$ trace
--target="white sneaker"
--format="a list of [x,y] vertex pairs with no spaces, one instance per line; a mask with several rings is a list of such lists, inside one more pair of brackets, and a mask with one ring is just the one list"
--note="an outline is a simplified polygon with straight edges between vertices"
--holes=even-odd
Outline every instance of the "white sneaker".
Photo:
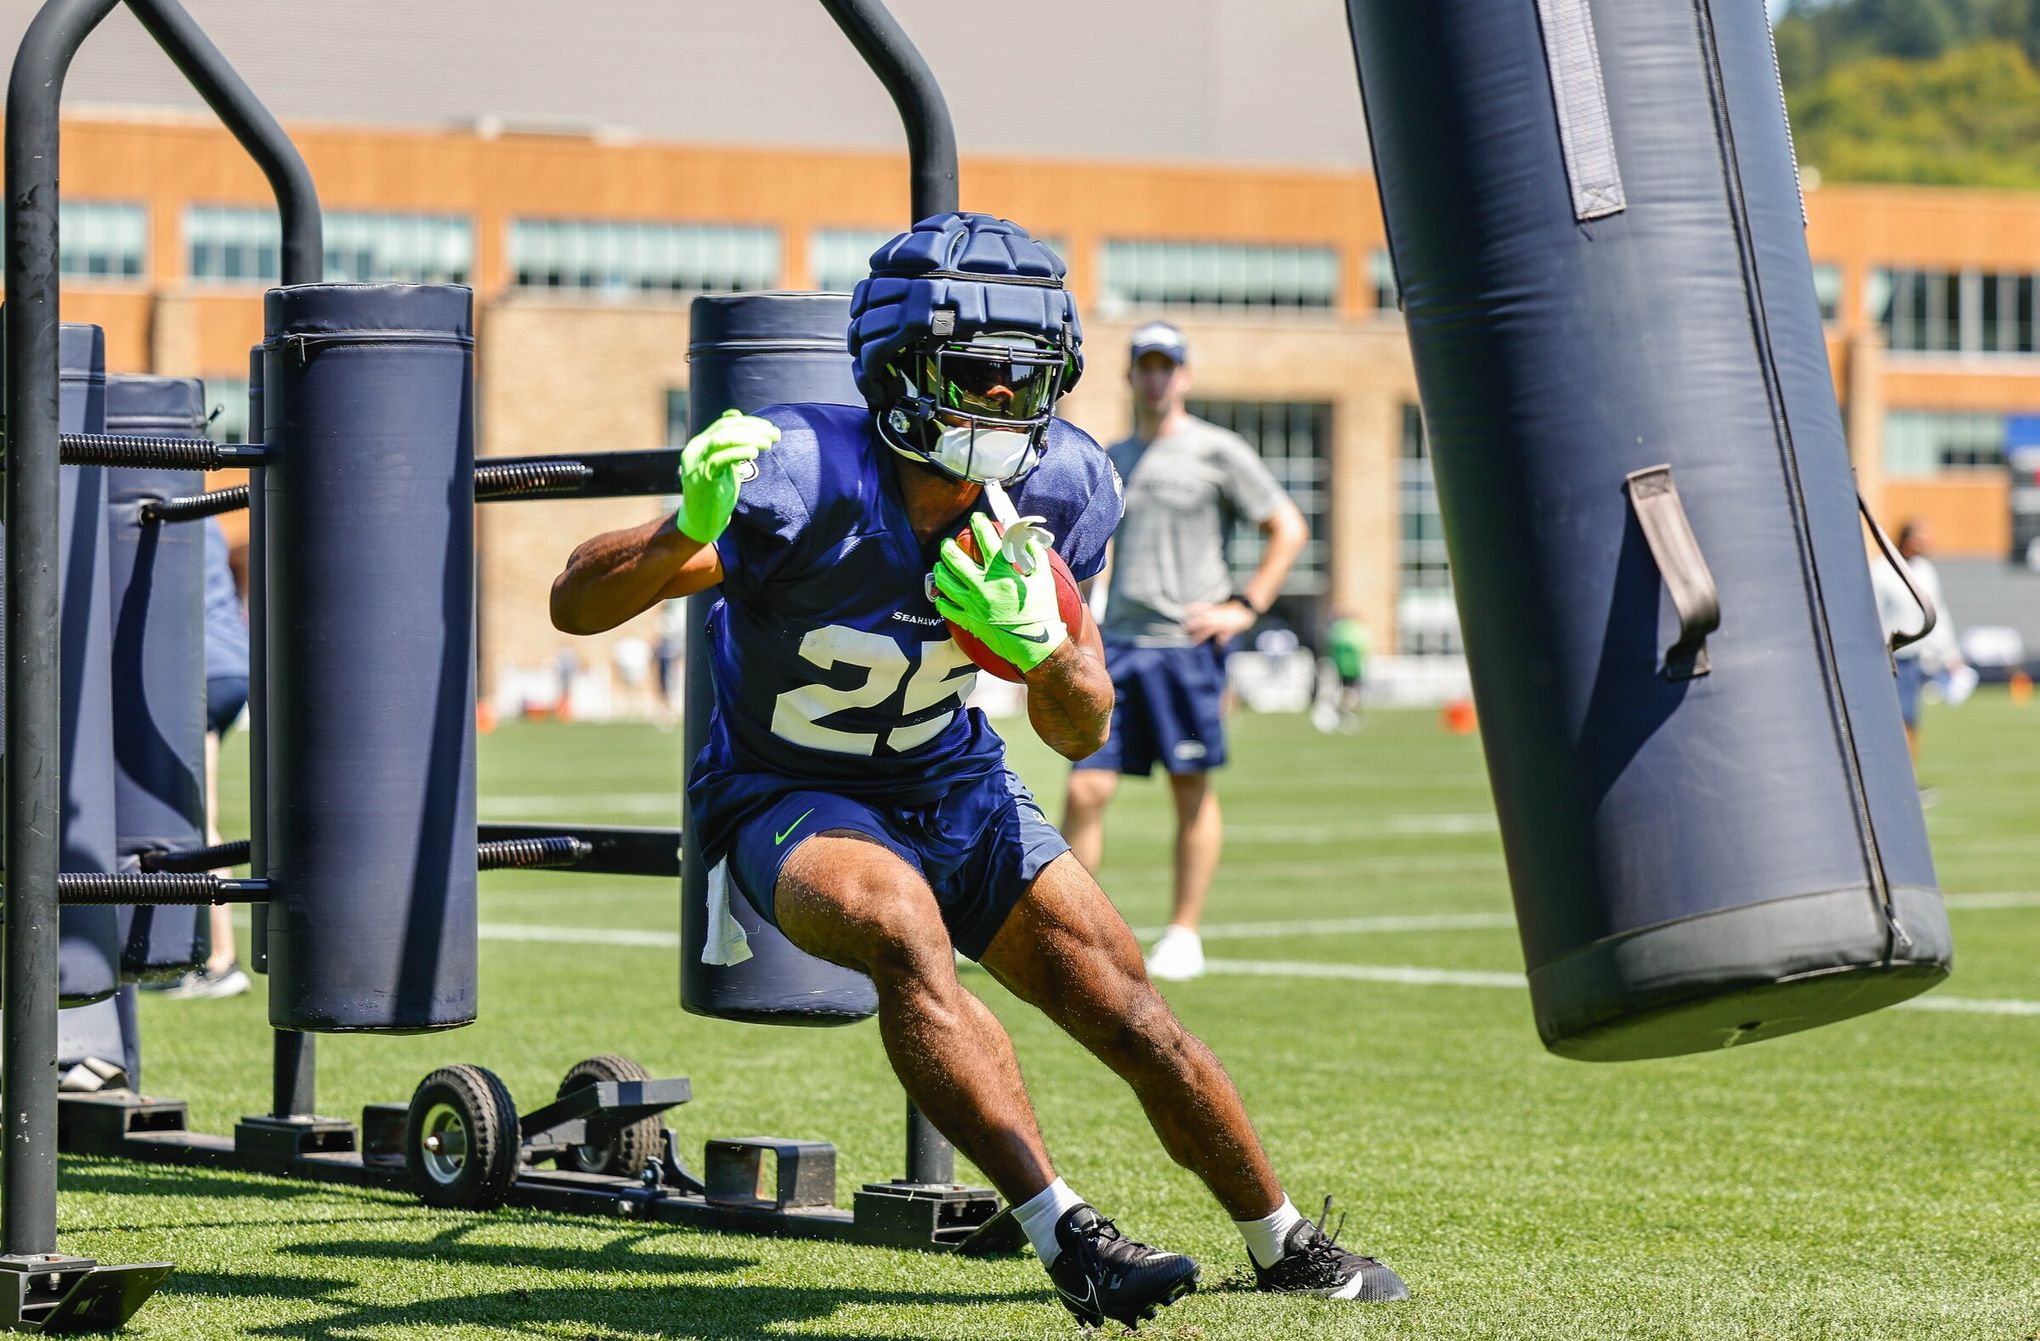
[[1147,972],[1151,978],[1162,981],[1184,981],[1202,976],[1205,972],[1205,961],[1200,936],[1195,930],[1171,924],[1148,953],[1146,960]]
[[216,999],[241,995],[251,990],[252,982],[236,962],[217,972],[207,968],[192,970],[172,984],[159,990],[164,998],[173,1000]]

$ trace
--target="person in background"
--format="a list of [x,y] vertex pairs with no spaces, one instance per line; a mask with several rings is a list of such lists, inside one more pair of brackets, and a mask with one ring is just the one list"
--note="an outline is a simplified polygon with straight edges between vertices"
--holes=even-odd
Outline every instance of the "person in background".
[[1352,614],[1342,612],[1333,619],[1327,631],[1326,661],[1330,674],[1324,675],[1318,703],[1313,707],[1312,720],[1319,730],[1327,733],[1340,729],[1354,730],[1359,725],[1367,660],[1370,648],[1370,636],[1365,622]]
[[[1108,450],[1125,488],[1125,518],[1114,538],[1102,632],[1116,697],[1107,744],[1075,765],[1069,780],[1062,832],[1080,861],[1095,872],[1103,855],[1103,816],[1122,774],[1147,777],[1158,761],[1167,774],[1178,823],[1174,861],[1174,906],[1170,925],[1146,956],[1149,975],[1162,981],[1195,978],[1205,970],[1198,925],[1222,849],[1222,817],[1209,774],[1226,761],[1224,645],[1253,627],[1274,601],[1308,538],[1308,524],[1252,448],[1238,435],[1192,416],[1185,407],[1190,385],[1187,347],[1180,330],[1165,322],[1140,326],[1132,338],[1130,379],[1135,395],[1135,432]],[[1257,525],[1266,541],[1261,562],[1245,586],[1234,588],[1225,545],[1236,517]]]
[[[1929,556],[1932,548],[1932,533],[1925,520],[1911,519],[1902,524],[1895,542],[1915,582],[1932,603],[1938,616],[1935,627],[1927,636],[1897,649],[1893,654],[1900,705],[1910,752],[1916,771],[1919,759],[1921,694],[1928,679],[1968,675],[1955,632],[1955,622],[1947,604],[1937,572]],[[1903,581],[1887,563],[1877,561],[1872,570],[1880,620],[1887,638],[1918,631],[1922,614]]]
[[658,619],[659,633],[655,649],[657,687],[659,699],[657,722],[662,729],[669,729],[678,721],[682,708],[686,610],[686,601],[669,599],[660,606]]
[[618,687],[611,706],[611,712],[628,717],[650,717],[657,709],[650,699],[652,666],[654,655],[652,645],[642,637],[628,634],[614,640],[610,647],[611,666],[615,683]]
[[[246,707],[249,690],[249,633],[244,605],[229,562],[229,543],[218,519],[205,521],[205,553],[206,771],[207,843],[215,846],[223,840],[218,827],[218,764],[222,740]],[[192,999],[231,997],[250,991],[251,982],[238,963],[232,909],[217,904],[211,908],[211,951],[207,963],[162,989],[166,999]]]

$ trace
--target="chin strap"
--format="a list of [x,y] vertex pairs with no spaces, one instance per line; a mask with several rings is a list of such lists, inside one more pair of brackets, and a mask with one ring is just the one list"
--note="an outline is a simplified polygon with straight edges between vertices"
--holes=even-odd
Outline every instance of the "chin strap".
[[1052,546],[1056,536],[1045,527],[1045,518],[1037,515],[1022,517],[1002,485],[995,481],[986,481],[982,486],[993,517],[1002,527],[1001,550],[1008,562],[1022,577],[1031,575],[1035,567],[1029,541],[1038,540],[1044,550]]

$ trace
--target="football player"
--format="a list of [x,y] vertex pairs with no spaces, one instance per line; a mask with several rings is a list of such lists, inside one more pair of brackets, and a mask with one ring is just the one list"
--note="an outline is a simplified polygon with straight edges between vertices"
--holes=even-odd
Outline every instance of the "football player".
[[[1002,742],[981,714],[962,705],[975,670],[945,627],[952,620],[1024,674],[1031,727],[1064,757],[1084,758],[1104,741],[1114,697],[1096,625],[1063,623],[1043,546],[1051,544],[1079,580],[1097,574],[1122,504],[1107,454],[1052,410],[1082,372],[1081,333],[1060,258],[1015,224],[975,213],[930,217],[882,247],[853,297],[849,347],[868,408],[803,403],[723,416],[683,448],[678,515],[582,543],[552,588],[553,622],[569,634],[609,629],[658,602],[721,587],[707,621],[716,696],[710,735],[689,779],[690,815],[706,861],[800,949],[871,976],[886,1053],[912,1101],[1008,1198],[1063,1302],[1084,1324],[1137,1321],[1195,1288],[1197,1264],[1124,1236],[1056,1176],[1005,1030],[958,978],[952,947],[1040,1009],[1132,1086],[1168,1152],[1202,1179],[1244,1233],[1262,1289],[1371,1300],[1406,1297],[1399,1277],[1302,1216],[1283,1193],[1229,1076],[1151,986],[1131,931],[1005,762]],[[1003,489],[1032,524],[1015,547],[991,530],[986,491]],[[976,532],[978,561],[952,539],[965,524]]]

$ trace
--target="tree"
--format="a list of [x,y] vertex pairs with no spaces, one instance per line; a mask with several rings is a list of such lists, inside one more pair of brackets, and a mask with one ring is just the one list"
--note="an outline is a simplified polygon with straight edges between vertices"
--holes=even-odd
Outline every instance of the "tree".
[[1830,179],[2040,188],[2040,78],[2022,46],[2003,40],[1987,40],[1956,47],[1932,61],[1911,61],[1889,56],[1865,57],[1837,65],[1811,89],[1788,95],[1800,156]]

